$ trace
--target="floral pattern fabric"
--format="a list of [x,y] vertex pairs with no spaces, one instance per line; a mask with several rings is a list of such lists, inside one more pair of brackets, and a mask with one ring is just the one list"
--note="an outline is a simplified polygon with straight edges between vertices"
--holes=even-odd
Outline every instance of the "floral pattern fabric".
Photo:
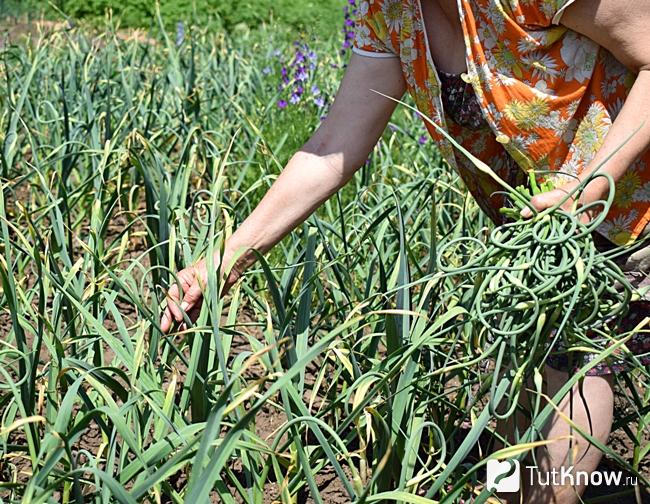
[[[488,126],[475,130],[457,124],[444,113],[439,76],[431,58],[419,0],[361,0],[355,34],[354,51],[360,54],[399,58],[408,90],[420,111],[449,132],[465,147],[488,164],[501,176],[507,175],[510,155],[523,170],[553,171],[558,182],[580,173],[598,151],[634,82],[635,75],[614,58],[611,53],[588,38],[557,24],[561,13],[574,0],[458,0],[458,8],[465,38],[467,70],[464,78],[471,83]],[[638,237],[650,219],[650,151],[631,165],[616,185],[616,197],[606,219],[597,230],[615,244],[626,244]],[[478,171],[428,123],[427,128],[449,164],[457,170],[482,209],[498,222],[502,199],[492,194],[501,188],[488,176]]]
[[[491,131],[481,111],[481,107],[470,83],[464,81],[461,75],[449,74],[441,71],[438,75],[440,80],[441,97],[448,124],[453,123],[459,133],[468,130],[476,131],[483,130],[483,135],[491,136]],[[493,161],[498,168],[501,178],[512,187],[516,187],[520,185],[528,185],[528,177],[513,158],[499,145],[497,148],[502,155],[498,158],[494,157]],[[484,191],[486,185],[480,185],[474,190],[480,193],[478,200],[486,213],[494,222],[503,223],[506,218],[497,210],[502,207],[512,207],[512,201],[503,194],[490,194]],[[496,186],[491,184],[493,179],[489,179],[490,189],[497,190]],[[467,168],[474,173],[474,166],[469,162]]]
[[470,83],[463,80],[462,75],[458,74],[451,74],[440,71],[439,76],[441,83],[441,92],[442,100],[445,112],[456,124],[474,130],[487,126],[485,119],[482,114],[480,105]]

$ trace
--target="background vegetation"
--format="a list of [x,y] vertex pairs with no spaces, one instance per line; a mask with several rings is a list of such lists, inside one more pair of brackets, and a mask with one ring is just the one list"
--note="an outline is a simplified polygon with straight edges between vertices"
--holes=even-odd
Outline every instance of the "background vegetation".
[[[168,27],[172,28],[177,22],[182,21],[187,24],[193,23],[199,26],[222,27],[229,30],[244,26],[255,28],[264,23],[273,23],[312,35],[317,34],[322,38],[327,38],[340,30],[342,9],[348,0],[304,0],[300,1],[288,0],[160,0],[161,13]],[[111,10],[114,16],[120,19],[121,27],[156,28],[155,0],[53,0],[49,2],[42,0],[0,0],[0,15],[22,14],[56,16],[59,11],[74,19],[90,21],[96,25],[102,24],[106,12]]]

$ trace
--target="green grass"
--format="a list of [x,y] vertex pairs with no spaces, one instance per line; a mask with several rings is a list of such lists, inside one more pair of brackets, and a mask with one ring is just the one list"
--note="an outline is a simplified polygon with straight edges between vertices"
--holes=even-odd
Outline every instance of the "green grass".
[[[208,26],[215,30],[222,29],[230,31],[244,27],[255,29],[264,24],[276,25],[289,27],[294,33],[301,32],[309,36],[328,37],[338,35],[343,15],[343,7],[347,4],[347,0],[326,0],[322,1],[304,0],[297,1],[291,0],[159,0],[161,12],[167,29],[173,30],[178,22]],[[58,18],[61,13],[75,20],[82,20],[100,27],[104,25],[106,14],[110,12],[123,28],[157,28],[155,0],[0,0],[0,16],[15,15],[44,16]]]
[[[477,483],[486,459],[466,458],[481,434],[490,434],[495,416],[486,403],[498,404],[511,388],[511,376],[495,377],[485,366],[487,333],[467,309],[463,296],[474,287],[473,277],[441,274],[438,265],[464,261],[466,253],[449,245],[466,236],[483,237],[490,224],[431,146],[417,143],[424,126],[401,106],[368,162],[344,188],[246,274],[227,297],[219,300],[213,275],[199,319],[189,331],[164,336],[158,329],[163,290],[173,279],[173,273],[216,248],[251,211],[293,153],[317,126],[321,112],[310,99],[284,109],[278,108],[280,71],[295,49],[283,37],[267,31],[228,36],[220,32],[193,29],[181,46],[161,37],[155,44],[121,40],[108,28],[98,41],[75,29],[2,50],[0,140],[2,147],[0,218],[0,497],[7,502],[204,502],[209,497],[221,502],[263,502],[265,493],[273,492],[286,503],[308,494],[317,502],[328,502],[318,488],[321,473],[337,474],[341,490],[353,502],[457,502],[475,492],[482,503],[490,494]],[[621,421],[638,448],[626,459],[608,449],[609,455],[634,471],[650,450],[644,438],[650,413],[646,371],[620,376],[621,384],[641,385],[641,395],[625,395],[630,415]],[[308,41],[319,58],[309,80],[331,98],[345,62],[336,39]],[[259,435],[263,409],[281,419],[282,428],[266,439]],[[460,427],[471,420],[469,433]]]

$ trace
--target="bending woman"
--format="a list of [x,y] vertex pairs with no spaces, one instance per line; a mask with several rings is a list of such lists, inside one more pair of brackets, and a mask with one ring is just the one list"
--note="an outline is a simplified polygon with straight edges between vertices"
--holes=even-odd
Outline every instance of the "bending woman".
[[[527,170],[557,170],[583,179],[644,122],[638,133],[601,168],[616,180],[616,199],[596,238],[602,248],[633,241],[644,233],[650,216],[650,90],[650,0],[366,0],[360,2],[354,51],[330,112],[311,138],[292,158],[258,206],[227,241],[222,264],[229,265],[240,251],[244,251],[226,277],[226,289],[254,262],[253,248],[265,253],[350,180],[375,146],[396,105],[372,89],[398,99],[408,90],[420,111],[444,128],[513,186],[525,183]],[[612,365],[595,367],[584,381],[581,394],[585,401],[565,401],[559,405],[563,413],[601,442],[607,443],[613,415]],[[502,197],[493,195],[499,188],[458,153],[430,125],[426,125],[448,163],[457,170],[480,206],[496,223],[501,223]],[[182,321],[184,311],[194,318],[201,303],[201,286],[207,284],[205,260],[179,272],[182,293],[174,284],[161,325],[168,332],[173,320]],[[525,502],[574,503],[583,488],[541,486],[534,482],[525,489]],[[569,465],[570,443],[565,440],[552,443],[537,454],[543,472]],[[649,248],[621,260],[636,285],[648,285]],[[566,381],[570,370],[559,356],[546,363],[546,393],[552,397]],[[578,181],[566,176],[558,189],[536,196],[532,203],[539,211],[555,205]],[[574,471],[594,471],[602,455],[585,441],[579,443]],[[542,431],[546,440],[567,435],[570,427],[556,413]],[[583,192],[584,204],[600,199],[608,189],[598,177]],[[648,300],[637,303],[626,321],[631,324],[650,311]],[[649,342],[639,337],[627,346],[647,351]]]

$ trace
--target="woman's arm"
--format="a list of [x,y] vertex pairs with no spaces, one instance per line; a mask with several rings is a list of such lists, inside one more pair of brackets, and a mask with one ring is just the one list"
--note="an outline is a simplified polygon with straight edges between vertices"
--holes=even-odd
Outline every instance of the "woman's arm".
[[[328,115],[310,139],[292,158],[255,209],[225,243],[223,261],[218,257],[213,258],[217,267],[221,261],[226,272],[235,257],[239,257],[226,279],[226,290],[255,260],[252,248],[265,253],[302,222],[327,199],[348,182],[355,172],[365,161],[384,130],[395,107],[395,102],[379,95],[373,89],[396,98],[403,96],[405,86],[398,58],[373,58],[353,54]],[[183,311],[188,312],[191,318],[196,316],[202,297],[202,286],[206,285],[207,269],[204,259],[178,273],[182,293],[174,282],[168,293],[168,303],[161,322],[161,329],[166,333],[170,328],[173,320],[183,321]]]
[[[324,121],[309,140],[293,157],[256,208],[231,237],[228,241],[228,248],[235,250],[239,248],[249,249],[253,248],[265,253],[303,221],[327,199],[347,183],[357,170],[365,161],[384,130],[396,104],[375,93],[373,89],[397,98],[401,97],[405,89],[398,58],[376,58],[360,56],[353,53],[351,60],[331,109]],[[247,252],[238,263],[245,268],[254,261],[252,252]]]
[[[598,171],[608,173],[616,181],[622,177],[629,166],[637,160],[650,146],[650,0],[577,0],[566,9],[561,18],[561,23],[571,29],[587,36],[612,53],[615,57],[638,75],[623,106],[604,139],[601,147],[579,178],[584,179],[637,129],[642,128]],[[539,210],[551,207],[567,195],[561,188],[533,197],[532,204]],[[583,204],[601,199],[608,192],[607,181],[602,178],[598,178],[586,187]],[[572,182],[562,188],[569,190],[579,182]]]

